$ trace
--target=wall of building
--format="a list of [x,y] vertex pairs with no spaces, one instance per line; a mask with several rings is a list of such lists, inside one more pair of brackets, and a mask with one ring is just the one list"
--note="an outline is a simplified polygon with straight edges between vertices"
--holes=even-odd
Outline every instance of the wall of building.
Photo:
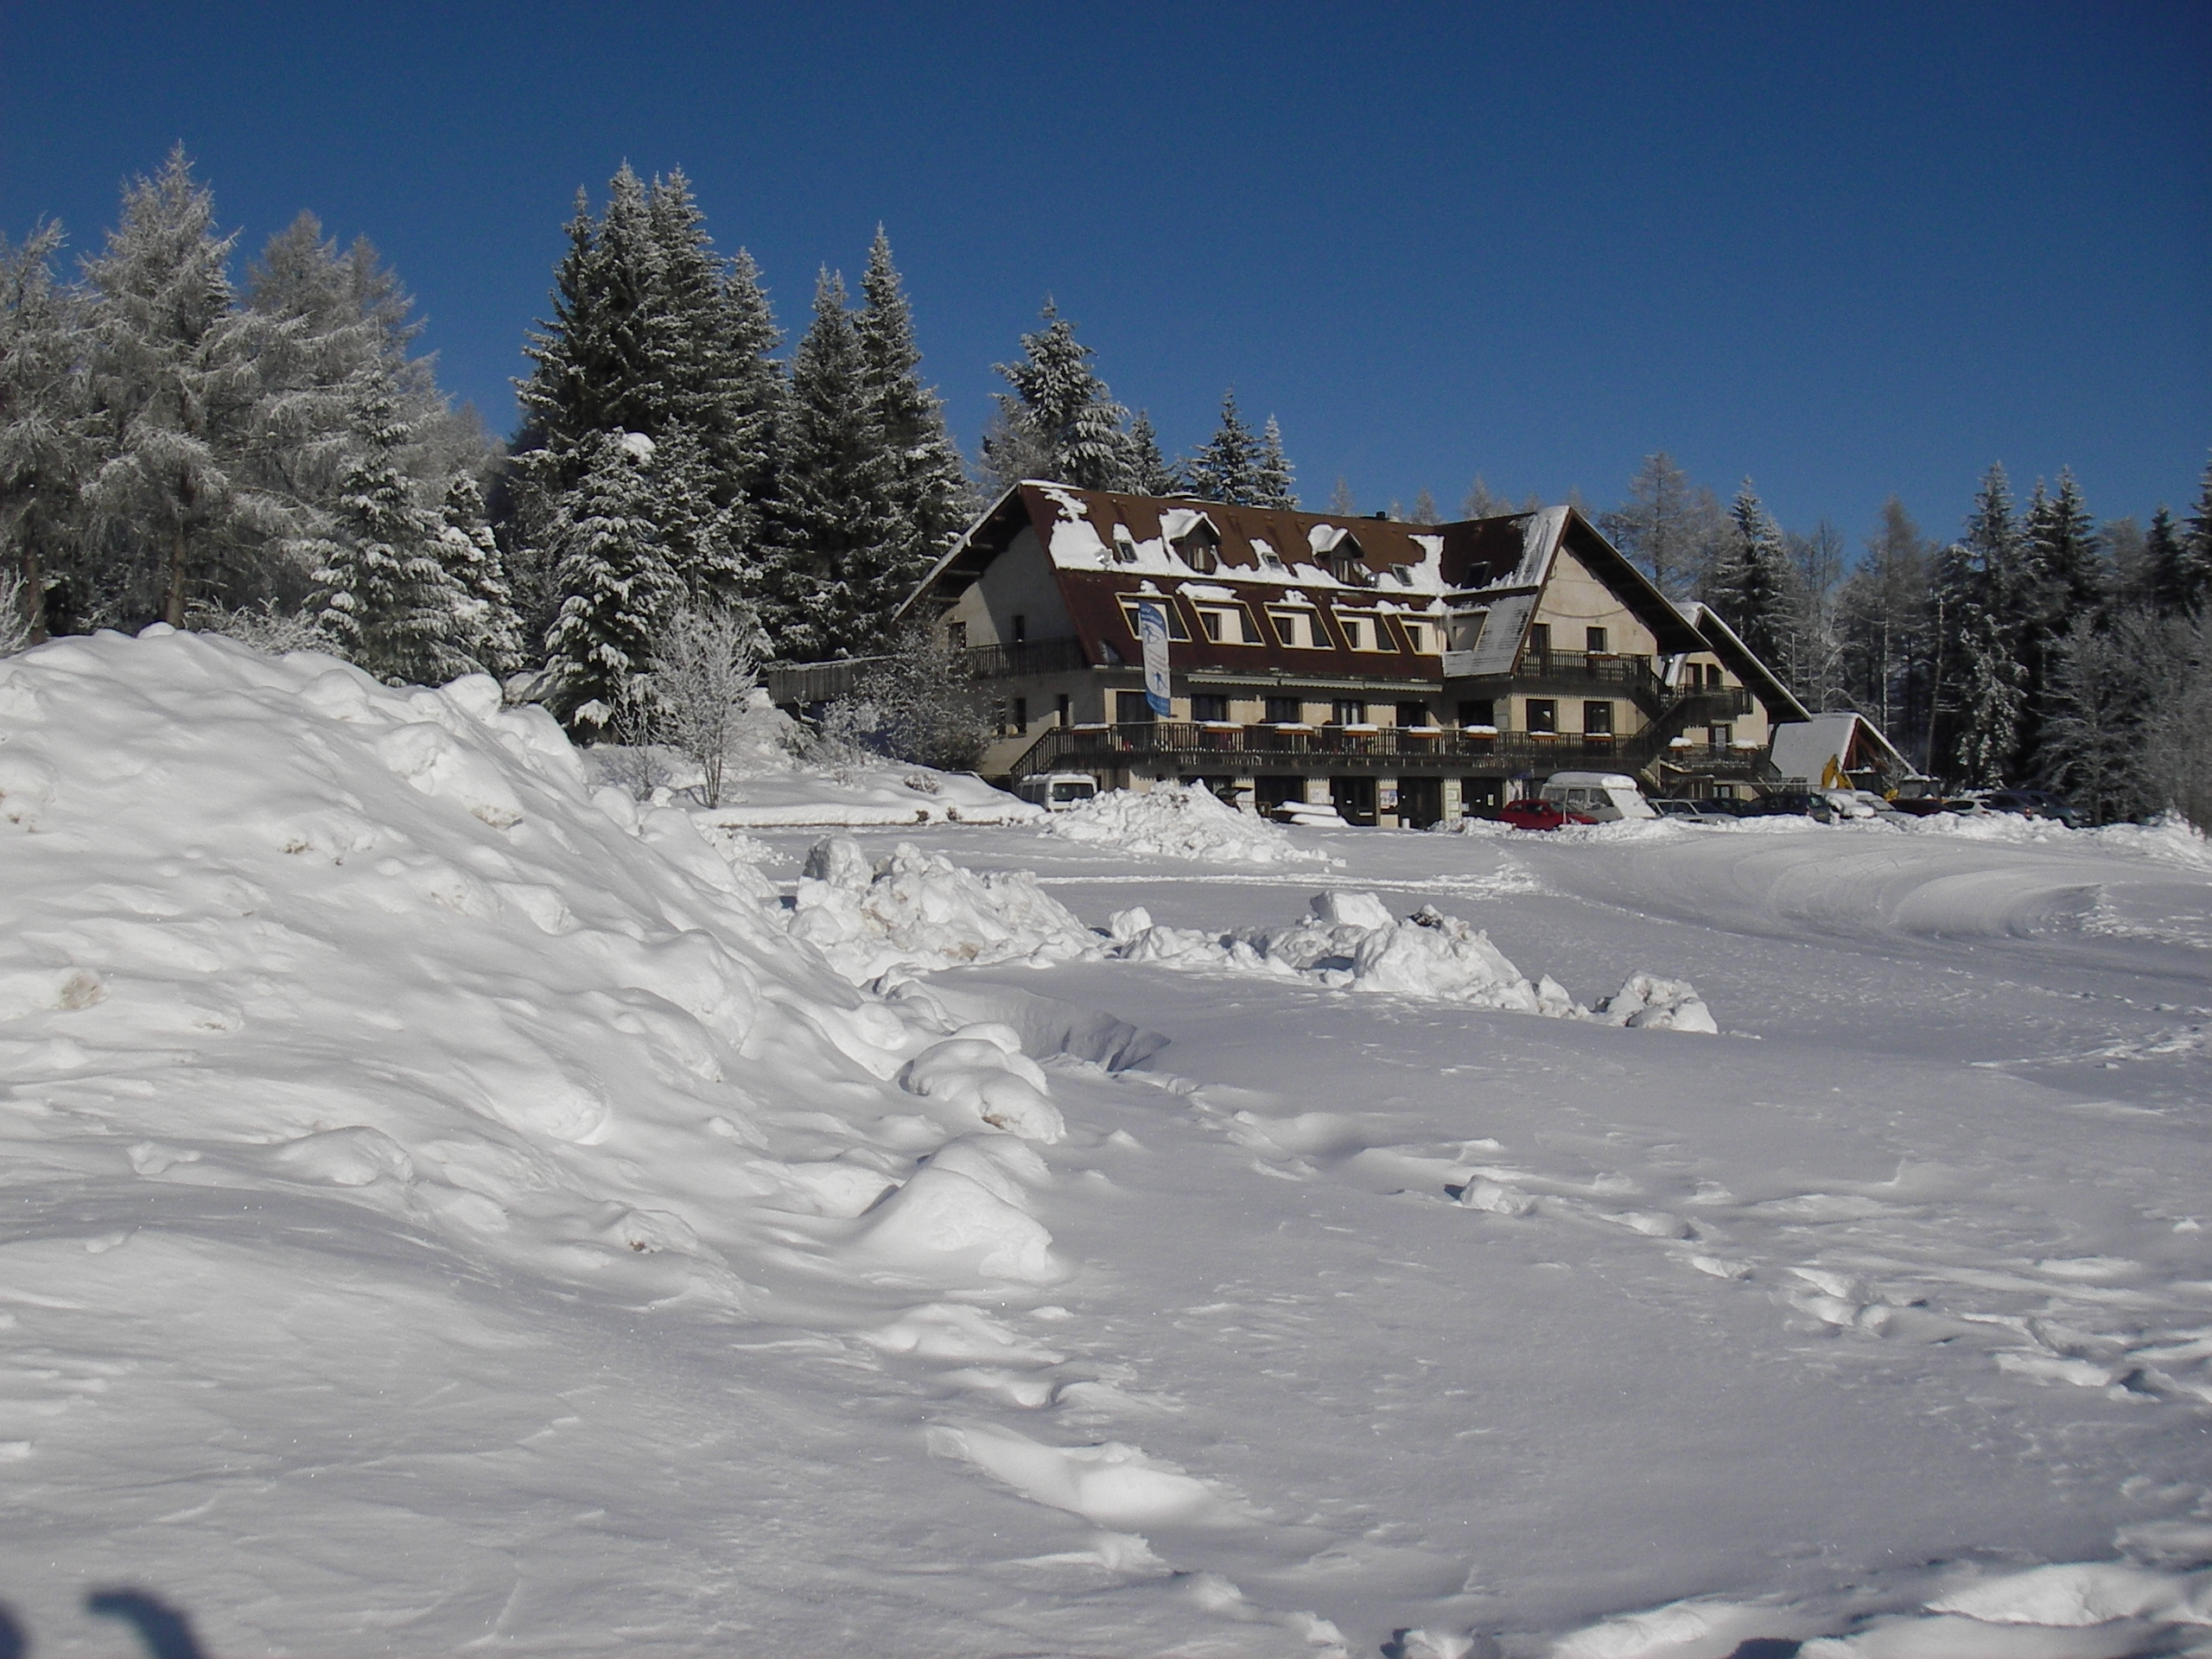
[[1023,617],[1025,639],[1031,641],[1070,638],[1074,632],[1050,559],[1033,528],[1025,525],[1003,551],[991,562],[944,616],[945,623],[963,625],[969,646],[1014,643],[1014,618]]
[[1550,625],[1554,649],[1577,652],[1586,649],[1587,629],[1594,626],[1606,629],[1609,653],[1650,657],[1656,652],[1656,642],[1647,626],[1566,547],[1556,550],[1552,568],[1530,621]]

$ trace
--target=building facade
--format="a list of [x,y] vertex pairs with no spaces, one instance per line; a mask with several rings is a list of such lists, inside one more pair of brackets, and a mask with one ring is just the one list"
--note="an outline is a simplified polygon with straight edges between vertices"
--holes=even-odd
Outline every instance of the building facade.
[[[1201,782],[1263,809],[1288,799],[1332,803],[1353,823],[1420,825],[1500,805],[1562,769],[1637,774],[1655,792],[1696,796],[1745,791],[1766,773],[1773,725],[1808,717],[1789,691],[1707,607],[1673,603],[1571,506],[1436,526],[1089,491],[1029,481],[1006,492],[941,559],[906,601],[904,613],[941,629],[995,693],[1001,732],[981,766],[989,778],[1082,770],[1107,787],[1145,788],[1165,778]],[[1171,714],[1157,718],[1145,698],[1137,613],[1148,601],[1168,618]],[[794,707],[837,696],[855,671],[826,664],[772,673],[771,693]]]

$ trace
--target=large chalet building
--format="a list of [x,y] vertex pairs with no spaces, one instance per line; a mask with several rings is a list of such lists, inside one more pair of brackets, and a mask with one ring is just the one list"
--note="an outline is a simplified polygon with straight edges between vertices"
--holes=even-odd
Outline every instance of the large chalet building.
[[[1263,810],[1288,799],[1332,803],[1351,822],[1417,826],[1497,806],[1562,769],[1637,773],[1656,793],[1734,794],[1773,774],[1768,752],[1775,724],[1808,721],[1807,710],[1713,612],[1671,601],[1571,506],[1434,526],[1022,483],[1004,493],[937,563],[904,606],[961,650],[997,696],[1001,730],[980,769],[995,779],[1053,771],[1088,771],[1105,787],[1145,788],[1163,778],[1204,782]],[[1137,607],[1154,601],[1167,616],[1173,710],[1157,719],[1145,696]],[[771,680],[777,700],[797,706],[836,696],[850,680],[846,664],[782,669]]]

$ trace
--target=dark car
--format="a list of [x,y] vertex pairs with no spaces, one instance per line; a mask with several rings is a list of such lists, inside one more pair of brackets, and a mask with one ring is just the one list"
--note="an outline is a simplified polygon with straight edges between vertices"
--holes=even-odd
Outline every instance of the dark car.
[[1933,796],[1899,796],[1888,802],[1891,808],[1897,812],[1911,817],[1930,817],[1951,809],[1942,798]]
[[1833,823],[1837,814],[1827,795],[1802,791],[1774,791],[1754,802],[1744,815],[1748,817],[1790,816],[1808,817],[1823,823]]
[[1687,799],[1661,798],[1652,799],[1649,804],[1661,817],[1694,819],[1699,816],[1699,804]]
[[1595,820],[1583,813],[1563,808],[1554,803],[1538,798],[1508,802],[1500,811],[1499,818],[1514,828],[1535,830],[1554,830],[1568,824],[1591,825]]
[[2006,789],[1992,791],[1981,798],[1983,805],[1991,811],[2013,813],[2031,817],[2050,819],[2070,828],[2081,828],[2081,817],[2077,810],[2060,798],[2046,791],[2030,789]]

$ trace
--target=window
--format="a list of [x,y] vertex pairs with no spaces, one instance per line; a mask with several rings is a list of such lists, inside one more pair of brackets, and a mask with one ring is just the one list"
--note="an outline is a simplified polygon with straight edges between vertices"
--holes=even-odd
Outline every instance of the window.
[[1707,728],[1708,742],[1712,747],[1717,750],[1731,747],[1733,741],[1732,723],[1713,723]]
[[1556,700],[1529,698],[1525,702],[1526,731],[1534,734],[1550,734],[1558,731]]
[[1460,701],[1458,706],[1458,722],[1463,729],[1474,727],[1494,728],[1496,724],[1495,702],[1490,699]]
[[1268,616],[1279,639],[1284,646],[1307,648],[1325,645],[1326,641],[1319,638],[1318,619],[1313,612],[1301,610],[1269,610]]
[[1399,622],[1406,635],[1410,650],[1416,653],[1433,654],[1437,651],[1438,631],[1433,622],[1402,618]]
[[1401,728],[1423,728],[1431,724],[1427,707],[1421,701],[1399,702],[1395,708],[1395,724]]
[[1224,695],[1195,695],[1192,699],[1192,718],[1198,721],[1226,722],[1229,719],[1229,698]]
[[1583,703],[1583,730],[1586,735],[1611,738],[1614,732],[1614,704],[1609,701],[1589,701]]
[[1176,550],[1187,566],[1198,574],[1210,574],[1217,569],[1219,561],[1216,546],[1202,527],[1175,543]]
[[1115,695],[1116,724],[1152,723],[1154,716],[1146,694],[1141,691],[1116,691]]
[[1363,651],[1391,651],[1395,648],[1383,628],[1380,617],[1375,613],[1338,612],[1338,620],[1350,649]]
[[1247,625],[1246,614],[1241,607],[1198,605],[1195,607],[1205,638],[1215,643],[1240,644],[1255,643]]
[[1057,723],[1062,729],[1071,726],[1071,696],[1065,693],[1058,695],[1056,718]]
[[1364,701],[1348,699],[1338,699],[1332,704],[1332,723],[1340,726],[1363,725],[1367,723],[1367,709]]
[[1547,655],[1552,649],[1550,625],[1544,623],[1535,623],[1530,625],[1528,634],[1528,649],[1532,654]]
[[1022,613],[1014,613],[1011,618],[1010,639],[1013,643],[1025,643],[1027,637],[1027,616]]
[[1028,729],[1028,705],[1026,698],[1015,697],[1011,700],[1011,713],[1010,733],[1016,735],[1026,734]]
[[1126,524],[1117,524],[1113,527],[1113,556],[1117,563],[1133,563],[1137,562],[1138,553],[1134,535]]
[[1605,654],[1609,652],[1607,629],[1601,626],[1592,626],[1586,629],[1586,651],[1592,654]]
[[945,632],[946,645],[949,650],[957,652],[967,649],[967,624],[963,621],[951,621],[947,623]]
[[1303,709],[1300,700],[1294,697],[1270,696],[1265,701],[1266,721],[1272,724],[1298,724],[1303,721]]
[[1281,558],[1271,550],[1262,546],[1257,549],[1260,563],[1263,568],[1280,571],[1285,569]]
[[[1166,598],[1147,596],[1145,602],[1157,604],[1165,613],[1169,639],[1186,642],[1190,637],[1180,607]],[[1128,627],[1133,637],[1141,639],[1139,620],[1139,601],[1125,598],[1121,602]]]
[[1451,650],[1459,652],[1471,652],[1476,649],[1482,637],[1489,615],[1487,608],[1451,613],[1446,621]]

